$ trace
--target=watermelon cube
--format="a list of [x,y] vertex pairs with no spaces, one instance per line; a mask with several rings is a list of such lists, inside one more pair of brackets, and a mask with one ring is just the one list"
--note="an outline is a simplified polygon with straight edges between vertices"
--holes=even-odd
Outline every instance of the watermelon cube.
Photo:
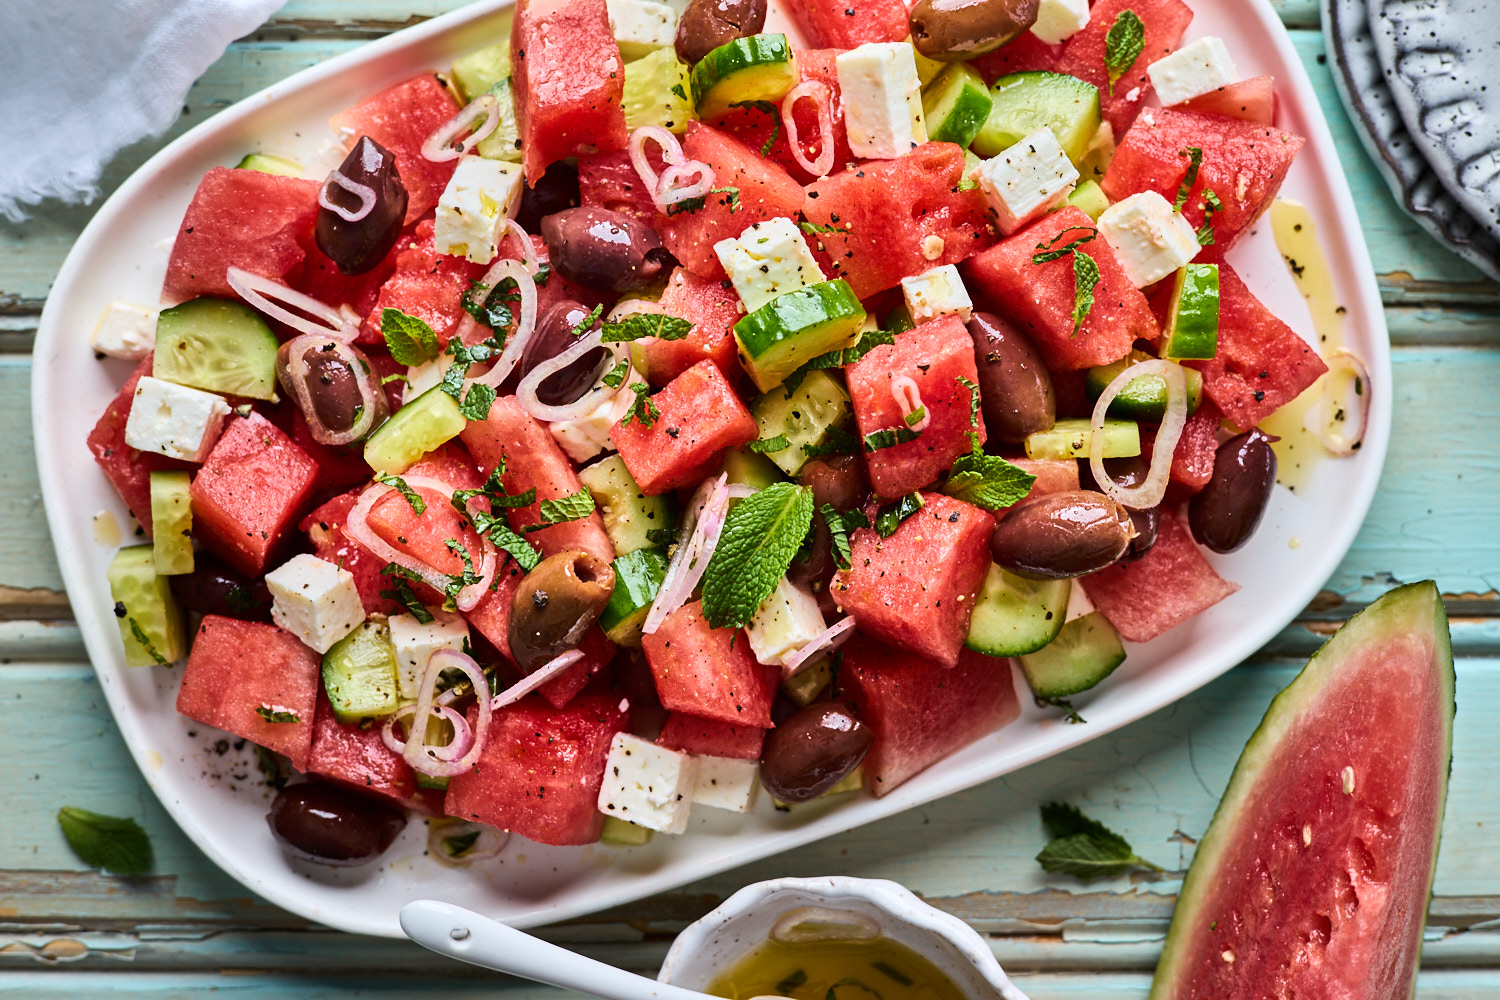
[[153,356],[148,354],[131,374],[116,397],[112,400],[88,436],[87,444],[97,463],[148,537],[152,535],[149,476],[151,471],[193,468],[190,464],[131,448],[125,443],[124,434],[138,381],[142,376],[152,374]]
[[1238,591],[1239,585],[1225,580],[1211,567],[1173,511],[1163,508],[1156,543],[1138,560],[1120,563],[1080,579],[1087,596],[1126,640],[1146,643]]
[[555,708],[561,708],[566,705],[586,687],[594,678],[611,665],[618,648],[607,639],[601,629],[595,626],[586,633],[578,648],[584,654],[584,658],[538,688],[538,693]]
[[974,600],[988,572],[994,518],[982,509],[939,493],[923,493],[924,508],[907,518],[889,537],[882,539],[873,528],[856,529],[851,536],[851,567],[835,572],[829,591],[838,605],[854,617],[860,632],[950,667],[957,663],[967,633]]
[[732,724],[766,729],[773,727],[770,710],[776,689],[779,668],[760,665],[754,658],[747,639],[740,629],[712,629],[703,616],[701,601],[694,601],[673,611],[654,633],[642,635],[643,649],[654,676],[661,704],[670,711],[687,713]]
[[[293,404],[269,410],[266,417],[289,434],[293,442],[316,463],[317,471],[314,490],[321,497],[334,492],[345,491],[370,479],[373,472],[363,457],[362,444],[339,446],[324,445],[314,439],[307,421],[301,410]],[[290,427],[286,419],[290,416]]]
[[1057,460],[1045,459],[1011,458],[1009,462],[1036,477],[1031,489],[1021,502],[1037,498],[1051,493],[1073,491],[1080,489],[1079,466],[1076,460],[1069,459]]
[[495,712],[487,733],[487,743],[473,769],[451,779],[444,809],[449,815],[491,825],[548,845],[579,845],[597,842],[605,819],[596,806],[609,749],[615,733],[625,730],[628,721],[617,697],[590,694],[576,698],[565,708],[555,709],[534,695]]
[[305,769],[307,773],[325,776],[359,789],[377,794],[427,813],[441,813],[442,793],[417,787],[415,772],[400,754],[390,749],[384,742],[381,724],[362,726],[357,723],[341,723],[336,718],[325,695],[317,698],[309,757]]
[[[1193,16],[1188,6],[1179,0],[1099,0],[1092,7],[1088,24],[1069,39],[1052,69],[1085,80],[1099,88],[1102,114],[1118,137],[1129,128],[1153,89],[1147,70],[1148,66],[1176,49]],[[1106,37],[1120,15],[1127,9],[1134,12],[1144,24],[1144,44],[1141,54],[1111,87],[1105,61]]]
[[1274,78],[1268,74],[1228,84],[1208,93],[1173,106],[1178,110],[1224,115],[1260,125],[1272,125],[1275,104],[1274,87]]
[[973,394],[959,379],[977,386],[977,369],[972,339],[961,319],[948,314],[896,335],[894,344],[878,346],[846,369],[847,383],[861,438],[882,430],[907,428],[891,383],[903,375],[915,382],[929,422],[915,440],[865,453],[870,482],[878,494],[891,499],[930,485],[962,454],[971,451],[970,432],[976,433],[981,444],[987,437],[984,422],[971,419]]
[[440,343],[445,346],[465,315],[461,302],[462,296],[485,271],[485,266],[472,263],[463,258],[437,252],[434,241],[434,220],[425,218],[417,226],[411,238],[404,238],[396,244],[396,270],[380,289],[374,306],[365,318],[358,340],[361,344],[385,346],[381,325],[384,308],[395,309],[420,319],[433,329]]
[[1212,212],[1213,246],[1218,253],[1227,252],[1271,204],[1305,139],[1278,129],[1220,115],[1170,109],[1152,109],[1143,113],[1122,139],[1100,185],[1113,202],[1146,190],[1155,191],[1172,203],[1191,163],[1184,151],[1193,146],[1203,151],[1201,166],[1182,213],[1196,230],[1204,223],[1205,190],[1213,190],[1224,207]]
[[317,466],[291,439],[260,414],[252,412],[249,417],[229,419],[221,436],[190,485],[195,536],[237,568],[253,577],[261,574],[302,512],[316,478]]
[[1051,45],[1043,41],[1032,32],[1027,31],[1000,48],[969,60],[969,65],[982,75],[987,84],[993,85],[1000,77],[1021,72],[1052,70],[1063,50],[1063,45]]
[[[201,620],[181,681],[175,708],[184,716],[244,738],[288,757],[298,770],[308,767],[321,674],[321,657],[292,634],[270,624],[207,615]],[[286,713],[295,716],[295,721],[271,722],[262,713]]]
[[366,613],[396,614],[401,610],[397,602],[381,595],[381,591],[392,588],[392,580],[380,571],[388,564],[345,535],[343,526],[363,490],[359,489],[332,498],[308,514],[299,525],[299,530],[308,536],[317,557],[349,571],[353,577]]
[[681,374],[651,399],[660,412],[649,428],[638,420],[614,426],[610,437],[644,495],[656,495],[671,489],[695,485],[717,461],[724,450],[746,444],[758,436],[758,425],[714,362],[705,359]]
[[737,359],[737,346],[732,334],[732,327],[742,314],[741,303],[732,288],[725,289],[723,281],[702,278],[683,267],[674,270],[659,303],[666,314],[690,321],[695,325],[685,338],[674,340],[650,339],[639,344],[646,360],[648,382],[662,387],[701,361],[710,360],[728,380],[736,380],[743,374]]
[[422,147],[428,138],[460,110],[456,101],[433,73],[424,73],[397,84],[334,116],[330,124],[344,139],[347,149],[352,149],[361,135],[366,135],[390,151],[409,198],[404,222],[409,225],[435,207],[456,167],[456,160],[432,161],[423,156]]
[[[468,521],[440,491],[410,482],[415,478],[426,477],[443,482],[456,489],[477,489],[484,481],[467,449],[451,440],[426,455],[402,474],[423,501],[425,510],[419,515],[399,492],[389,492],[375,503],[369,512],[368,523],[371,530],[398,550],[408,554],[451,576],[464,572],[462,557],[446,546],[450,539],[463,545],[477,568],[481,549],[479,537]],[[417,592],[434,601],[441,597],[428,588],[419,587]]]
[[517,3],[511,35],[511,56],[517,115],[528,183],[536,184],[551,163],[569,157],[625,148],[627,137],[623,106],[624,66],[610,26],[606,5],[598,0],[521,0]]
[[[1137,339],[1156,340],[1161,333],[1146,297],[1129,280],[1111,247],[1100,236],[1078,246],[1075,252],[1087,253],[1098,267],[1099,277],[1091,307],[1076,335],[1073,318],[1076,296],[1072,255],[1038,264],[1031,261],[1039,251],[1097,230],[1092,220],[1078,208],[1069,206],[1048,215],[967,262],[964,273],[974,298],[1016,323],[1037,347],[1052,370],[1070,371],[1108,364],[1126,356]],[[1063,236],[1064,231],[1074,227],[1085,230]]]
[[513,559],[507,558],[497,571],[496,583],[483,596],[478,604],[464,615],[469,625],[491,643],[508,661],[512,660],[508,632],[513,597],[525,573]]
[[849,49],[868,42],[897,42],[906,38],[910,31],[906,5],[900,0],[800,0],[787,6],[786,10],[813,44],[822,48]]
[[767,730],[674,711],[669,713],[656,742],[665,748],[688,754],[759,761]]
[[854,169],[837,172],[808,186],[804,211],[809,222],[839,230],[821,233],[811,242],[829,276],[845,278],[860,299],[897,285],[901,279],[942,265],[957,264],[996,242],[981,191],[958,189],[966,167],[962,149],[952,143],[926,143],[897,159],[867,162]]
[[382,261],[366,272],[355,275],[345,275],[331,258],[324,254],[313,239],[303,245],[307,256],[292,287],[336,308],[346,304],[360,317],[366,317],[374,307],[381,287],[395,273],[398,257],[407,240],[398,239],[396,244]]
[[945,665],[881,643],[861,634],[846,644],[839,682],[842,696],[853,705],[861,721],[871,729],[875,738],[862,766],[874,796],[881,797],[937,761],[1016,720],[1021,710],[1009,661],[963,650],[955,665]]
[[[805,184],[818,179],[797,164],[791,153],[789,129],[781,126],[779,114],[768,114],[763,106],[736,106],[706,124],[730,134],[749,147],[760,150],[771,144],[766,155],[781,165],[798,183]],[[800,81],[819,81],[829,88],[829,106],[834,109],[833,124],[834,163],[840,165],[856,160],[849,146],[844,118],[837,111],[841,97],[835,59],[843,50],[835,48],[801,49],[795,52],[796,68]],[[816,159],[823,146],[819,130],[817,113],[812,102],[799,100],[794,113],[798,136],[807,159]]]
[[1223,417],[1214,403],[1204,400],[1196,412],[1188,418],[1173,454],[1170,476],[1171,481],[1196,493],[1211,480],[1218,443],[1217,433]]
[[[631,216],[655,228],[661,217],[649,188],[642,180],[627,150],[618,150],[578,156],[580,203],[585,206],[597,207]],[[647,159],[658,173],[665,167],[660,148],[653,143],[646,146]]]

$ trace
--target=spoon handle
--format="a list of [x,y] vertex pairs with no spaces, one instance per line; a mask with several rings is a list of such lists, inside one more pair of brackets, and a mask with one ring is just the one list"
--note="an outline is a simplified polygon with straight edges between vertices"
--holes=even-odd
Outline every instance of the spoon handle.
[[416,900],[401,908],[399,922],[408,937],[432,951],[482,967],[611,1000],[709,1000],[706,995],[660,982],[613,967],[562,948],[467,909],[437,900]]

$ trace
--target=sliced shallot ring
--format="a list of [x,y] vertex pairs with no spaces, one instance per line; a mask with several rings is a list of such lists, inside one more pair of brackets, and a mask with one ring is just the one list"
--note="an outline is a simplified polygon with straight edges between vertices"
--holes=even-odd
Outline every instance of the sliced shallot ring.
[[855,623],[853,616],[848,615],[821,633],[797,651],[787,654],[783,659],[783,680],[792,678],[824,651],[836,648],[844,642]]
[[585,654],[580,649],[572,649],[565,652],[544,664],[521,680],[500,692],[488,701],[492,710],[498,710],[518,701],[584,658]]
[[[441,759],[447,760],[459,756],[466,751],[471,744],[473,736],[465,717],[452,708],[440,703],[441,695],[434,703],[432,714],[442,717],[453,727],[454,739],[446,748],[428,747]],[[414,703],[402,707],[385,721],[381,731],[382,739],[386,746],[397,754],[404,753],[407,742],[396,735],[395,728],[403,718],[414,715],[415,707]]]
[[[421,149],[422,154],[428,161],[443,162],[459,158],[493,132],[499,123],[499,108],[497,99],[491,94],[482,94],[437,129],[425,140]],[[453,141],[472,128],[466,140]],[[477,127],[473,127],[475,121],[483,115],[485,121]]]
[[[509,842],[511,834],[486,824],[463,820],[440,822],[435,820],[430,823],[428,834],[428,853],[441,863],[452,866],[463,866],[498,855]],[[472,844],[462,855],[455,856],[448,853],[444,843],[454,838],[466,836],[473,833],[479,834]]]
[[646,142],[653,141],[661,148],[666,164],[679,165],[686,161],[678,137],[662,126],[641,126],[633,131],[629,137],[628,148],[631,161],[638,175],[649,191],[655,192],[658,186],[659,176],[650,163],[646,151]]
[[425,742],[428,721],[435,709],[434,692],[437,678],[445,669],[458,669],[466,675],[476,691],[487,689],[488,681],[476,662],[469,656],[456,650],[445,648],[433,652],[424,672],[403,756],[414,769],[433,777],[451,777],[468,771],[477,761],[485,746],[492,714],[489,699],[476,698],[477,716],[474,725],[468,727],[473,736],[472,742],[463,754],[453,759],[445,759],[437,755],[443,748],[430,746]]
[[[506,337],[502,353],[488,371],[476,377],[466,380],[466,384],[479,383],[498,389],[520,361],[533,337],[537,315],[537,295],[535,282],[523,262],[511,259],[497,261],[479,281],[491,291],[508,277],[515,282],[520,299],[515,329]],[[466,317],[477,328],[472,318]]]
[[[344,525],[347,534],[374,555],[418,574],[424,582],[440,593],[444,592],[450,580],[448,575],[396,548],[376,533],[368,524],[368,517],[375,503],[394,490],[394,486],[378,483],[367,488],[350,511]],[[482,556],[479,569],[479,580],[460,591],[454,603],[460,611],[471,611],[483,598],[498,568],[498,553],[493,543],[481,533]],[[425,476],[405,476],[407,486],[433,490],[451,501],[455,488],[441,480]]]
[[369,379],[354,375],[360,396],[361,415],[346,431],[334,432],[324,426],[313,405],[307,385],[308,369],[305,357],[308,350],[315,347],[333,354],[355,373],[362,362],[349,354],[352,345],[326,334],[301,334],[288,343],[288,366],[292,376],[290,390],[315,439],[325,445],[342,446],[363,437],[374,424],[377,403],[372,393]]
[[544,422],[556,422],[580,419],[589,415],[607,397],[611,398],[616,392],[629,391],[622,385],[613,389],[596,380],[578,400],[568,404],[554,405],[543,403],[536,393],[546,379],[588,355],[591,351],[602,348],[609,352],[612,362],[617,362],[628,355],[628,345],[623,343],[602,343],[602,331],[594,330],[557,355],[538,364],[517,385],[516,398],[521,407],[537,420]]
[[[925,410],[919,388],[914,379],[905,375],[898,375],[889,380],[892,394],[901,412],[903,423],[912,430],[919,433],[924,430],[930,422],[931,414]],[[919,410],[924,411],[922,416],[914,425],[906,419]]]
[[[1304,425],[1319,441],[1325,450],[1336,457],[1347,457],[1356,453],[1362,444],[1369,423],[1371,382],[1369,371],[1362,359],[1345,348],[1341,347],[1331,352],[1329,368],[1322,397],[1305,412]],[[1340,365],[1352,370],[1355,380],[1355,394],[1358,398],[1359,422],[1355,436],[1348,437],[1335,431],[1333,425],[1347,423],[1328,416],[1328,390],[1332,388],[1331,377]]]
[[[824,177],[833,169],[835,154],[830,88],[820,80],[804,80],[788,92],[781,105],[781,120],[785,129],[792,156],[797,165],[816,178]],[[816,159],[808,160],[803,149],[803,143],[799,135],[794,113],[796,102],[801,99],[809,99],[813,101],[817,112],[819,133],[819,153]]]
[[[712,191],[716,178],[714,171],[708,164],[695,160],[682,164],[669,165],[661,174],[653,194],[653,198],[658,208],[665,212],[672,206],[691,199],[704,198]],[[690,183],[686,183],[689,179],[697,177]]]
[[[500,222],[497,237],[497,246],[507,232],[517,238],[522,249],[522,261],[529,274],[535,276],[540,271],[540,262],[530,235],[526,231],[514,218],[506,217]],[[512,207],[512,211],[519,211],[520,199],[517,198]]]
[[[1158,359],[1150,359],[1131,365],[1110,382],[1096,402],[1090,422],[1089,461],[1092,473],[1102,492],[1124,506],[1134,509],[1148,509],[1159,505],[1165,497],[1173,456],[1187,418],[1186,380],[1182,368],[1174,362]],[[1104,424],[1109,406],[1120,392],[1134,379],[1144,375],[1157,375],[1163,379],[1167,388],[1167,406],[1156,433],[1147,478],[1135,487],[1121,486],[1110,477],[1103,464]]]
[[[689,509],[682,525],[688,537],[678,545],[643,626],[643,633],[653,634],[671,613],[686,603],[703,574],[723,526],[723,518],[730,497],[726,474],[721,474],[715,481],[702,483],[697,500]],[[710,531],[712,535],[712,546],[708,545]]]
[[[350,343],[359,335],[359,321],[350,323],[351,313],[330,306],[271,278],[236,267],[226,268],[226,279],[231,288],[248,304],[263,313],[302,333],[328,336]],[[294,306],[308,315],[299,315],[286,308],[281,303]],[[309,318],[309,316],[324,320],[322,325]]]
[[[348,222],[359,222],[370,214],[377,201],[376,193],[372,187],[352,180],[335,168],[328,176],[319,190],[318,202],[320,206],[336,214]],[[330,183],[360,199],[361,204],[359,209],[353,212],[336,203],[329,197],[328,190]]]

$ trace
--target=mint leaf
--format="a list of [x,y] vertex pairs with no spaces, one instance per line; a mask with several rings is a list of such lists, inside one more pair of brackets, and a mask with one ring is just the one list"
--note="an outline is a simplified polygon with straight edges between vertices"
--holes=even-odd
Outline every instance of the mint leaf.
[[[666,215],[670,217],[678,214],[698,212],[707,204],[707,195],[687,199],[668,205]],[[712,188],[708,194],[722,194],[726,196],[720,203],[729,206],[731,214],[741,208],[740,201],[741,193],[738,187],[731,186],[720,188]]]
[[158,650],[136,618],[132,616],[128,620],[131,634],[149,656],[159,665],[168,665],[169,661]]
[[463,857],[472,849],[481,834],[481,830],[477,829],[467,833],[443,838],[441,842],[444,853],[450,858],[455,859]]
[[903,496],[892,502],[878,508],[874,526],[881,538],[891,537],[904,521],[922,509],[926,503],[916,491]]
[[1045,871],[1072,875],[1084,881],[1107,876],[1124,874],[1134,869],[1163,870],[1158,866],[1139,857],[1123,837],[1066,803],[1052,802],[1040,806],[1043,823],[1052,839],[1035,858]]
[[446,539],[445,544],[448,550],[461,558],[464,568],[460,574],[450,576],[444,591],[445,595],[443,610],[455,613],[457,596],[463,589],[479,581],[480,577],[475,570],[472,558],[463,544],[455,539]]
[[694,323],[678,317],[657,313],[635,313],[625,317],[618,322],[604,324],[601,329],[601,340],[605,343],[632,341],[647,337],[654,337],[668,342],[685,338],[693,328]]
[[426,508],[425,499],[401,477],[377,472],[373,477],[374,481],[390,486],[397,490],[408,503],[415,514],[420,515],[424,513]]
[[670,91],[682,100],[687,100],[687,95],[682,85],[680,83],[671,85]]
[[383,386],[396,381],[400,381],[406,384],[406,386],[411,387],[413,383],[407,375],[402,373],[395,373],[381,377],[380,384]]
[[782,130],[782,123],[779,109],[775,103],[763,100],[749,100],[730,103],[729,107],[740,107],[753,110],[759,110],[769,115],[772,119],[773,127],[769,137],[760,148],[760,153],[762,157],[768,156]]
[[1108,75],[1108,93],[1112,97],[1114,84],[1134,63],[1140,56],[1144,48],[1144,24],[1133,10],[1126,9],[1118,15],[1107,33],[1105,45],[1105,65]]
[[752,452],[761,454],[780,451],[788,448],[792,445],[784,433],[771,438],[758,439],[749,443],[746,447]]
[[[460,403],[460,411],[468,402],[470,412],[481,413],[478,417],[468,418],[482,420],[487,417],[489,405],[493,402],[494,394],[492,390],[486,403],[484,394],[474,397],[471,403],[465,399],[464,387],[468,372],[473,364],[491,360],[501,353],[502,347],[498,339],[493,336],[472,346],[463,344],[457,337],[451,338],[445,353],[455,359],[445,371],[439,387],[456,402]],[[469,395],[473,396],[472,390],[479,386],[472,386]]]
[[587,488],[581,488],[576,493],[557,499],[541,501],[539,509],[543,527],[588,517],[595,509],[593,497]]
[[[497,331],[508,329],[513,321],[512,303],[518,303],[520,298],[514,279],[506,277],[492,289],[475,278],[460,298],[460,305],[478,324]],[[538,273],[536,284],[545,284],[545,277]]]
[[1076,711],[1069,699],[1057,697],[1038,697],[1034,699],[1038,707],[1052,707],[1060,709],[1064,712],[1063,719],[1067,724],[1086,724],[1087,720]]
[[970,397],[970,418],[971,428],[976,432],[978,428],[981,404],[980,388],[976,383],[964,376],[956,376],[957,383],[963,388],[969,391]]
[[703,579],[703,612],[712,628],[735,627],[746,625],[763,601],[770,595],[786,572],[811,525],[815,505],[811,489],[790,483],[776,483],[740,501],[728,514],[720,539]]
[[866,435],[864,439],[865,449],[870,452],[881,450],[917,440],[921,433],[905,427],[898,427],[879,430]]
[[989,511],[999,510],[1014,505],[1028,494],[1036,477],[1001,457],[988,455],[976,448],[955,461],[943,491],[951,496]]
[[803,445],[803,453],[810,458],[820,457],[825,455],[856,454],[860,451],[860,440],[842,428],[830,425],[825,434],[826,439],[823,443]]
[[578,338],[588,333],[603,314],[603,305],[599,304],[583,319],[571,329],[570,333],[573,338]]
[[828,225],[813,223],[809,221],[803,221],[798,224],[804,234],[811,235],[816,235],[837,233],[842,234],[849,234],[852,230],[832,225]]
[[820,510],[831,536],[833,553],[837,566],[841,569],[849,569],[851,565],[851,545],[849,536],[855,528],[863,527],[867,528],[871,526],[863,512],[857,509],[842,514],[830,504],[823,504]]
[[282,706],[275,706],[263,703],[256,708],[257,714],[268,723],[296,723],[301,720],[298,714]]
[[[541,561],[541,553],[520,534],[511,529],[503,510],[528,506],[535,502],[536,492],[534,488],[514,496],[506,494],[503,480],[506,464],[503,457],[479,490],[455,490],[451,502],[455,509],[470,519],[475,530],[486,537],[499,548],[509,553],[527,573]],[[469,502],[478,496],[489,501],[490,511],[468,509]]]
[[1094,291],[1100,279],[1100,272],[1096,261],[1086,253],[1075,253],[1073,259],[1075,287],[1075,303],[1073,313],[1073,327],[1072,336],[1076,336],[1088,316],[1094,303]]
[[487,419],[490,409],[496,398],[496,390],[488,385],[477,382],[471,385],[459,407],[460,414],[468,421],[483,421]]
[[392,587],[379,591],[380,596],[395,601],[403,606],[420,624],[429,624],[435,619],[412,589],[409,583],[402,576],[403,567],[393,564],[389,564],[381,570],[382,574],[392,577]]
[[1212,245],[1215,241],[1214,231],[1212,225],[1212,216],[1223,208],[1223,203],[1212,189],[1205,188],[1203,192],[1204,201],[1203,205],[1204,215],[1203,226],[1195,233],[1199,244],[1203,246]]
[[[1031,257],[1032,265],[1044,264],[1073,254],[1078,247],[1098,237],[1098,228],[1086,226],[1072,226],[1061,231],[1048,243],[1035,245],[1038,252]],[[1075,238],[1060,247],[1056,245],[1069,234],[1076,231],[1086,234]]]
[[381,325],[384,338],[390,354],[397,363],[411,367],[433,360],[439,356],[439,344],[436,335],[428,324],[397,309],[385,308],[382,313]]
[[610,369],[601,379],[602,383],[612,389],[617,389],[623,382],[630,368],[630,362],[622,360]]
[[660,410],[652,400],[650,394],[650,387],[643,383],[632,383],[628,386],[636,395],[636,399],[629,410],[620,422],[620,426],[627,426],[633,421],[637,421],[642,426],[648,428],[652,426],[660,416]]
[[67,805],[58,811],[57,818],[63,833],[73,851],[88,865],[119,875],[141,875],[151,870],[153,863],[153,851],[149,836],[134,819],[114,817]]
[[815,357],[792,372],[783,382],[785,396],[789,400],[809,371],[844,367],[858,361],[878,346],[894,343],[895,334],[891,331],[876,329],[864,333],[856,344],[852,347],[832,351]]
[[1196,182],[1203,158],[1203,150],[1199,147],[1188,147],[1178,152],[1179,157],[1188,157],[1190,161],[1187,171],[1179,186],[1173,205],[1173,210],[1179,212],[1183,209]]

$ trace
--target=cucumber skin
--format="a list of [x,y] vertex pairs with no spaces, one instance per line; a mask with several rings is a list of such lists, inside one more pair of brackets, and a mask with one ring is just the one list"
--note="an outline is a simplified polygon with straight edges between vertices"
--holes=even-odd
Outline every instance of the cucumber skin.
[[1066,623],[1053,641],[1035,652],[1018,657],[1018,661],[1035,696],[1044,699],[1065,698],[1084,692],[1098,685],[1126,659],[1126,653],[1118,635],[1102,613],[1095,611]]
[[196,298],[160,312],[157,323],[157,346],[153,360],[152,375],[163,380],[215,393],[269,401],[276,398],[277,381],[275,368],[280,342],[261,317],[241,302],[207,296]]
[[642,493],[620,457],[616,453],[578,472],[580,481],[590,492],[604,522],[605,528],[618,557],[654,545],[647,534],[652,528],[672,530],[677,524],[676,502],[670,493],[649,497]]
[[1179,270],[1175,283],[1168,324],[1162,339],[1162,358],[1211,360],[1217,353],[1219,321],[1219,273],[1217,265],[1189,263]]
[[393,475],[403,472],[423,456],[459,434],[467,424],[455,401],[438,387],[433,387],[397,411],[367,438],[363,454],[366,461],[375,471]]
[[1071,580],[1033,581],[1015,576],[991,563],[988,575],[975,601],[965,646],[972,650],[994,657],[1013,657],[1031,653],[1048,645],[1062,629],[1073,584]]
[[777,297],[736,322],[733,331],[742,365],[760,391],[767,392],[780,385],[789,374],[807,361],[833,350],[851,346],[866,318],[866,312],[846,281],[840,278],[804,287]]
[[[963,148],[967,148],[987,122],[994,101],[979,74],[963,63],[956,63],[946,69],[924,89],[924,116],[929,125],[929,141],[951,142]],[[929,107],[929,93],[933,98]],[[946,106],[947,114],[941,114]]]
[[164,660],[172,664],[187,654],[189,645],[184,614],[165,578],[156,573],[153,547],[150,543],[121,548],[106,572],[112,598],[126,613],[122,616],[117,613],[117,623],[123,640],[125,664],[132,667],[153,666],[159,662],[135,636],[130,621],[135,621]]
[[[1059,419],[1051,430],[1032,434],[1025,439],[1025,448],[1028,459],[1047,459],[1089,458],[1090,421],[1082,418]],[[1141,454],[1139,429],[1134,421],[1106,419],[1102,432],[1105,440],[1103,458],[1132,457]]]
[[[778,100],[797,83],[795,58],[785,34],[771,33],[739,38],[713,49],[694,66],[691,76],[693,102],[700,118],[711,119],[723,113],[736,101]],[[726,93],[737,76],[741,78],[743,92]],[[773,81],[770,86],[755,86],[755,79],[763,75]]]

